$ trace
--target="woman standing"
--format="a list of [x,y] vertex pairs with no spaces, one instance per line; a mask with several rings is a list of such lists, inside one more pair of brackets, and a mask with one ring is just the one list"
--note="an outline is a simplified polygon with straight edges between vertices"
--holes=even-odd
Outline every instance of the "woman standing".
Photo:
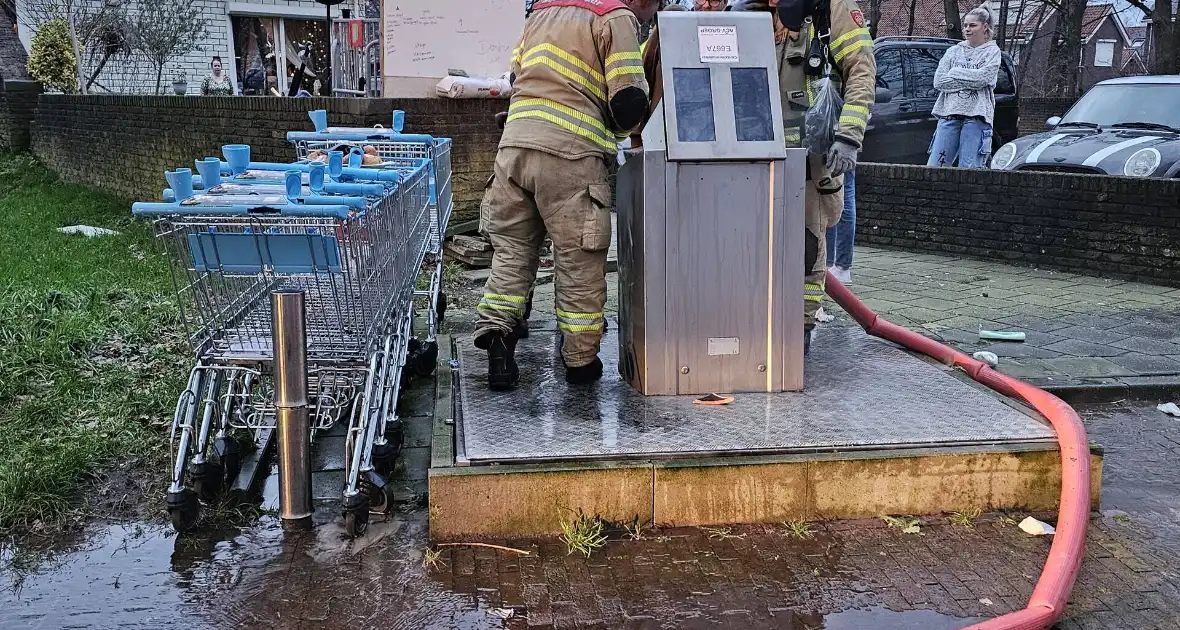
[[985,167],[992,148],[992,127],[995,104],[994,92],[1001,60],[1001,51],[992,38],[994,19],[988,5],[982,5],[967,13],[963,21],[963,31],[966,39],[947,50],[940,62],[934,78],[934,87],[940,92],[932,112],[939,119],[929,153],[928,166],[951,166],[957,159],[959,167],[970,168]]
[[219,56],[213,56],[211,63],[212,74],[206,77],[202,83],[201,94],[207,96],[231,96],[235,95],[236,91],[229,78],[223,72],[222,62]]

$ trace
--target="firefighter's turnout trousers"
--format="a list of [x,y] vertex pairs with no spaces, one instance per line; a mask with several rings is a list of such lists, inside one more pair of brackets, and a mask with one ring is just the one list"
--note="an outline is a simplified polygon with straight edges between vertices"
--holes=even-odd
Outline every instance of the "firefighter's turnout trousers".
[[476,337],[496,330],[507,335],[523,317],[525,302],[538,270],[538,251],[547,232],[552,240],[557,322],[563,338],[562,354],[566,367],[579,367],[592,363],[599,351],[603,332],[606,295],[605,266],[611,238],[610,189],[607,181],[608,163],[599,155],[570,160],[534,149],[501,146],[482,203],[480,229],[494,248],[492,271],[478,307],[479,315]]

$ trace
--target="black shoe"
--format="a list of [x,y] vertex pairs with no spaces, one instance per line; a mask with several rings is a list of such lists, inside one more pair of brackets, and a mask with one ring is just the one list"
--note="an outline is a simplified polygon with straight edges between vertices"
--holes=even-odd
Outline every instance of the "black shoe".
[[514,355],[516,343],[515,335],[511,333],[506,335],[497,331],[484,334],[475,339],[476,347],[488,351],[488,385],[491,390],[505,390],[513,388],[519,380],[519,370]]
[[803,345],[803,352],[804,356],[808,356],[809,352],[814,329],[814,325],[810,326],[805,326],[804,330]]
[[595,357],[593,361],[587,365],[576,367],[570,367],[566,366],[566,379],[567,383],[576,385],[587,384],[597,381],[602,377],[604,368],[603,364],[599,358]]

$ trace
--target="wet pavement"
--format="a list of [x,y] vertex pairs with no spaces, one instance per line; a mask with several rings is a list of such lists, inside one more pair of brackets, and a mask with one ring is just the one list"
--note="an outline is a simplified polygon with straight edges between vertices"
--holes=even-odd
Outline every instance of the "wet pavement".
[[[572,553],[557,539],[489,541],[529,552],[527,556],[487,548],[447,547],[428,559],[427,517],[421,495],[430,412],[428,388],[407,395],[407,456],[399,468],[405,500],[388,520],[376,520],[363,540],[347,541],[330,503],[319,506],[319,526],[307,534],[284,534],[272,515],[249,527],[177,537],[168,529],[141,525],[96,524],[83,542],[51,557],[30,574],[17,573],[10,564],[27,565],[25,552],[4,551],[0,582],[0,628],[607,628],[950,629],[1025,606],[1051,541],[1028,536],[998,515],[984,515],[968,528],[941,517],[925,517],[920,534],[906,534],[878,520],[812,523],[813,538],[793,538],[782,525],[646,530],[636,539],[621,531],[588,558]],[[1106,447],[1103,513],[1093,517],[1081,573],[1061,628],[1180,628],[1180,482],[1173,464],[1180,459],[1180,422],[1153,409],[1157,401],[1081,407],[1092,439]]]

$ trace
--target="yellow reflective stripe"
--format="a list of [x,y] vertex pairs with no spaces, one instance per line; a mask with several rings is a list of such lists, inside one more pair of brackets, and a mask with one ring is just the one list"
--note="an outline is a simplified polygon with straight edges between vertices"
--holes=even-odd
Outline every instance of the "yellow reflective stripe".
[[805,295],[804,297],[805,301],[818,302],[824,302],[824,295]]
[[640,53],[642,56],[645,52],[648,41],[649,40],[646,40],[640,44]]
[[564,331],[576,333],[579,332],[584,332],[596,330],[601,330],[603,327],[603,323],[599,323],[591,325],[572,325],[559,322],[558,325],[559,329]]
[[[635,61],[642,62],[642,56],[640,52],[618,52],[608,56],[605,62],[605,66],[609,67],[621,61]],[[641,47],[641,51],[646,44],[646,41]]]
[[498,304],[481,302],[477,306],[477,310],[494,310],[507,312],[519,316],[523,316],[523,309],[515,307],[506,306]]
[[563,65],[555,59],[542,55],[538,55],[525,61],[520,67],[527,68],[539,64],[543,64],[555,70],[560,74],[569,79],[574,81],[584,87],[600,99],[606,101],[606,94],[601,83],[596,84],[577,72]]
[[831,42],[830,47],[832,50],[837,49],[840,45],[853,38],[859,35],[869,35],[868,29],[862,28],[856,28],[845,33]]
[[846,33],[831,44],[832,57],[834,61],[839,62],[846,56],[853,51],[857,49],[871,44],[871,37],[866,29],[860,28]]
[[560,317],[575,319],[587,319],[602,318],[605,314],[601,312],[593,313],[577,313],[564,311],[560,309],[556,309],[556,313]]
[[824,290],[824,286],[820,284],[816,283],[805,283],[804,288],[807,289],[822,291]]
[[[616,153],[618,149],[614,136],[608,132],[602,122],[589,115],[548,99],[532,98],[512,102],[509,108],[508,122],[525,117],[542,119],[557,125],[571,132],[589,139],[601,146],[612,154]],[[574,120],[563,118],[557,114],[569,117]],[[541,108],[527,110],[523,108]]]
[[522,59],[521,50],[519,46],[513,49],[512,62],[518,65],[521,63]]
[[520,304],[524,304],[528,299],[524,296],[515,296],[486,293],[482,295],[484,299]]
[[841,124],[848,124],[860,127],[867,127],[867,120],[856,115],[851,115],[845,114],[840,117],[839,122]]
[[573,55],[549,43],[544,43],[533,47],[524,54],[525,59],[546,52],[550,53],[575,66],[584,72],[588,74],[591,79],[596,81],[600,84],[605,81],[602,73],[588,65],[587,63]]
[[642,66],[624,66],[622,67],[617,67],[612,69],[607,72],[607,82],[621,75],[630,74],[643,74],[644,72]]

